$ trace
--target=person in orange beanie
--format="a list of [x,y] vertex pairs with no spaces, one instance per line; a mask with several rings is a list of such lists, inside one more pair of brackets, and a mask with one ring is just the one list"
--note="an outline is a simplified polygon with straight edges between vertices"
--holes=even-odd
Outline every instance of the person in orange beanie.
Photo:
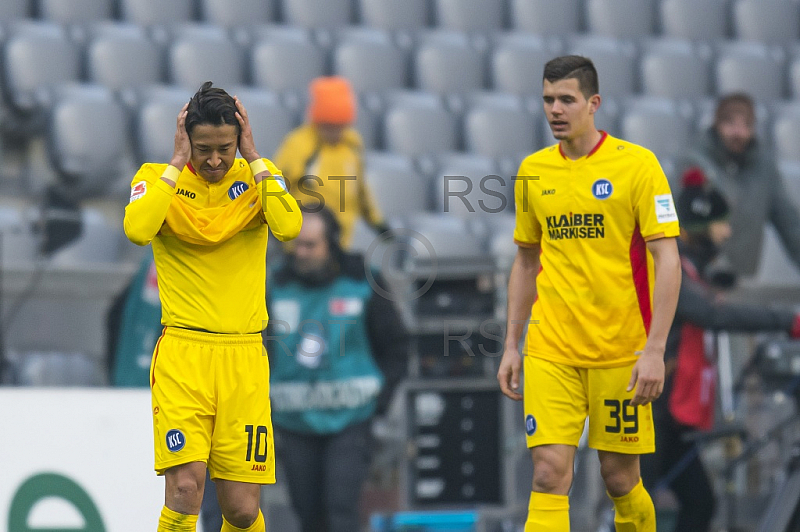
[[346,250],[351,246],[354,227],[360,218],[380,234],[388,229],[364,176],[363,142],[360,135],[353,126],[357,113],[357,100],[349,82],[343,76],[318,77],[312,81],[309,88],[310,99],[307,111],[307,122],[289,133],[275,154],[274,161],[282,171],[292,195],[304,206],[314,208],[320,203],[334,212],[341,226],[341,244]]

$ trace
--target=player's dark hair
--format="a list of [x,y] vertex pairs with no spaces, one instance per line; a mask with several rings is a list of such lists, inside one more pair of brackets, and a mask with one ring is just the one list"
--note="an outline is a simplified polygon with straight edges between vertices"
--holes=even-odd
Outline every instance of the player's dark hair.
[[569,79],[577,79],[580,92],[587,98],[599,93],[599,84],[597,71],[592,61],[588,58],[576,55],[567,55],[554,58],[546,63],[543,74],[543,80],[553,83],[560,80]]
[[220,88],[214,88],[212,81],[206,81],[190,100],[185,121],[185,128],[190,137],[196,125],[208,124],[216,126],[227,125],[235,125],[237,132],[237,137],[240,132],[240,126],[235,114],[237,110],[234,99],[224,90]]

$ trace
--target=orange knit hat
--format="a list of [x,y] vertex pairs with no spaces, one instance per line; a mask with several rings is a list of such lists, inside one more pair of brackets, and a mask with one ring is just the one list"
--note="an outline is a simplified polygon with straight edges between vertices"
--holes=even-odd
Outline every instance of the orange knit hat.
[[333,124],[346,125],[354,122],[356,115],[356,99],[349,82],[345,78],[336,76],[320,77],[313,80],[310,85],[310,101],[308,111],[310,121],[315,124]]

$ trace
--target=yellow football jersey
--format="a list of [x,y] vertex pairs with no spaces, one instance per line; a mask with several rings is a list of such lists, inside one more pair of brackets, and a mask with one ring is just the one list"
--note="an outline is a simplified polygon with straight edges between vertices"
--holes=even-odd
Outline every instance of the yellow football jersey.
[[265,158],[268,170],[279,179],[267,177],[257,187],[249,164],[243,159],[237,159],[220,183],[210,183],[195,173],[189,164],[183,169],[174,188],[160,179],[167,164],[144,164],[133,178],[130,202],[126,208],[124,227],[129,240],[141,246],[152,241],[162,308],[162,325],[223,333],[254,333],[265,329],[267,317],[265,298],[266,255],[269,229],[279,240],[290,240],[299,234],[302,217],[295,200],[286,192],[278,169]]
[[679,236],[679,224],[668,182],[655,156],[648,149],[604,134],[592,153],[577,160],[568,159],[557,144],[530,155],[521,164],[515,187],[516,221],[514,240],[520,246],[541,245],[541,269],[537,277],[537,299],[534,304],[526,339],[525,354],[579,367],[613,367],[627,365],[636,360],[635,352],[644,347],[652,313],[653,262],[644,242],[654,239]]

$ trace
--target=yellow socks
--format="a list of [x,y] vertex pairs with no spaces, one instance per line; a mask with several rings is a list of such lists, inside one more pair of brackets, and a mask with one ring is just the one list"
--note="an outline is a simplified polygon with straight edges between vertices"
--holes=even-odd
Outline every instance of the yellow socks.
[[265,532],[265,523],[263,515],[259,509],[259,513],[257,518],[252,525],[245,529],[235,527],[229,523],[223,518],[223,524],[220,532]]
[[569,517],[569,500],[567,495],[558,495],[536,492],[532,492],[530,498],[528,516],[525,525],[524,532],[569,532],[570,528]]
[[192,515],[182,514],[175,512],[164,506],[159,519],[157,532],[195,532],[198,518],[198,515]]
[[617,498],[609,496],[613,502],[615,509],[615,528],[617,532],[656,532],[656,518],[654,506],[651,497],[645,489],[640,478],[636,486],[626,495]]

